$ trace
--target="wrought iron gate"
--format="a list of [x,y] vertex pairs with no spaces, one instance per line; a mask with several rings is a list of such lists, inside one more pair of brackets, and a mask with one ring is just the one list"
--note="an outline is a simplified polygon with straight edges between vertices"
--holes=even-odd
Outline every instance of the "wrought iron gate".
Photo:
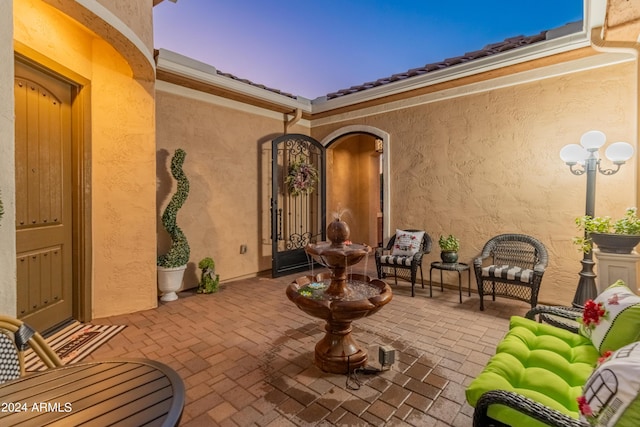
[[273,278],[310,268],[310,262],[304,250],[308,243],[325,240],[326,219],[325,214],[326,195],[325,186],[325,149],[319,142],[308,136],[300,134],[287,134],[272,140],[272,179],[271,212],[272,270]]

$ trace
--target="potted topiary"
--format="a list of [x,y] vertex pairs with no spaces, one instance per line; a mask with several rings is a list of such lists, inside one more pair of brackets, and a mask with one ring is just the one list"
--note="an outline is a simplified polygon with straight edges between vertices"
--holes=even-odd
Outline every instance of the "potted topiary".
[[182,169],[186,154],[184,150],[177,148],[171,162],[171,174],[177,181],[177,189],[163,213],[162,218],[163,226],[171,238],[171,246],[168,252],[157,257],[158,275],[158,288],[162,292],[161,301],[172,301],[178,298],[176,291],[181,287],[184,274],[190,255],[190,248],[186,237],[182,231],[177,225],[177,213],[186,200],[189,192],[189,183]]
[[584,231],[584,235],[573,239],[575,244],[579,246],[581,251],[587,253],[592,250],[594,242],[602,252],[626,254],[630,253],[640,241],[640,220],[637,216],[637,208],[627,208],[624,216],[614,222],[609,216],[600,217],[582,216],[575,219],[578,229]]
[[215,264],[214,260],[210,257],[206,257],[199,262],[198,267],[202,270],[201,277],[197,291],[197,293],[214,293],[218,291],[219,281],[219,275],[215,273]]
[[458,239],[454,236],[450,234],[449,236],[445,237],[441,235],[438,242],[441,250],[441,258],[444,263],[456,263],[458,260],[458,252],[460,248],[460,243]]

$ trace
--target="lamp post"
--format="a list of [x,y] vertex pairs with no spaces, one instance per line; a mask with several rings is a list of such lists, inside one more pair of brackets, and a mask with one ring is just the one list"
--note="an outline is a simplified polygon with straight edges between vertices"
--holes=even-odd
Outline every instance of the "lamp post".
[[[599,131],[593,130],[583,134],[580,140],[580,144],[570,144],[563,147],[560,152],[561,159],[567,164],[574,175],[587,175],[587,182],[585,215],[594,217],[596,180],[597,172],[606,175],[612,175],[618,172],[623,164],[632,157],[634,150],[632,146],[625,142],[617,142],[606,147],[605,156],[617,167],[613,169],[602,169],[598,154],[598,150],[605,144],[606,138],[605,134]],[[585,253],[581,262],[582,268],[579,274],[580,278],[573,301],[573,306],[582,308],[588,299],[594,299],[597,295],[597,288],[595,282],[596,275],[593,271],[594,264],[592,250]],[[589,237],[585,230],[585,238]]]

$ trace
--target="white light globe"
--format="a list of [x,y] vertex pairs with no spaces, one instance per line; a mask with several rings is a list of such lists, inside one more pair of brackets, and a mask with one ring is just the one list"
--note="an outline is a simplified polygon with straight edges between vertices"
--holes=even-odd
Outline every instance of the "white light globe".
[[606,141],[606,137],[604,133],[596,130],[592,130],[587,132],[583,134],[580,140],[580,144],[586,149],[590,151],[595,151],[604,145]]
[[605,152],[606,157],[611,161],[616,164],[621,164],[625,162],[631,158],[634,154],[634,150],[632,146],[628,143],[624,142],[617,142],[608,146]]
[[569,165],[573,165],[577,163],[583,163],[589,157],[589,153],[586,149],[579,145],[575,144],[568,144],[561,149],[560,153],[560,157],[565,163]]

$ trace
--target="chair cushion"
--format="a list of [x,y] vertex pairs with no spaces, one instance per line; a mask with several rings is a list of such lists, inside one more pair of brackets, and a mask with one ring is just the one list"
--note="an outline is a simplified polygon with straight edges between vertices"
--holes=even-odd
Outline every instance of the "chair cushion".
[[580,334],[590,338],[593,344],[599,351],[601,355],[608,351],[614,351],[626,345],[640,340],[640,296],[635,295],[622,280],[618,280],[602,292],[593,302],[601,310],[600,315],[587,309],[591,304],[590,302],[585,303],[585,312],[581,320]]
[[533,270],[529,269],[525,269],[516,266],[502,265],[491,265],[482,268],[482,277],[495,278],[499,278],[519,281],[525,283],[529,283],[533,277]]
[[12,338],[7,335],[12,333],[5,330],[0,330],[0,384],[20,377],[20,367],[18,355],[18,350]]
[[410,266],[413,260],[413,256],[403,256],[385,255],[380,256],[380,263],[383,264],[393,265]]
[[583,397],[579,398],[580,418],[594,426],[637,427],[640,423],[640,399],[638,393],[640,389],[640,343],[636,342],[623,347],[611,354],[607,354],[601,358],[602,362],[592,374],[585,385]]
[[412,232],[396,229],[396,233],[394,245],[392,251],[392,255],[401,256],[414,256],[420,249],[425,232],[424,231]]
[[[513,316],[510,321],[510,330],[499,344],[494,355],[482,371],[470,384],[466,391],[466,397],[469,404],[474,407],[481,395],[490,390],[505,390],[517,393],[563,413],[575,419],[579,417],[577,398],[582,392],[582,388],[591,373],[600,355],[589,339],[566,330],[517,316]],[[536,420],[525,416],[517,410],[501,405],[491,405],[487,414],[492,418],[511,426],[539,426],[544,425]]]

